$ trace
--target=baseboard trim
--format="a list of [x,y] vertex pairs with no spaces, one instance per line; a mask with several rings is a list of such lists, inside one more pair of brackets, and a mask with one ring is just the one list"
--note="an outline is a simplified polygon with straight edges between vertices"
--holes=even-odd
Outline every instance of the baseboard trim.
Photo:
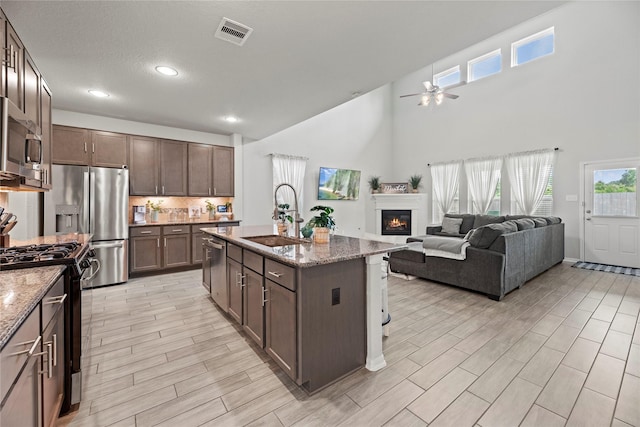
[[571,258],[564,258],[563,261],[565,263],[569,263],[573,264],[581,260],[577,259]]

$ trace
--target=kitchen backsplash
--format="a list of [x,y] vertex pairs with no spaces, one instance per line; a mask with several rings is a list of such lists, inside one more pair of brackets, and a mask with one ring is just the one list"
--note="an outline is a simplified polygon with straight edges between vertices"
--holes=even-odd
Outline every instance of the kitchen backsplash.
[[2,192],[0,192],[0,207],[8,208],[8,193]]
[[133,206],[146,205],[148,201],[155,203],[162,201],[159,220],[163,223],[167,221],[172,210],[183,213],[188,219],[189,209],[196,206],[200,208],[200,218],[208,218],[208,213],[206,209],[206,201],[210,201],[214,205],[225,205],[227,202],[233,204],[233,197],[160,197],[138,196],[129,196],[129,223],[133,223]]

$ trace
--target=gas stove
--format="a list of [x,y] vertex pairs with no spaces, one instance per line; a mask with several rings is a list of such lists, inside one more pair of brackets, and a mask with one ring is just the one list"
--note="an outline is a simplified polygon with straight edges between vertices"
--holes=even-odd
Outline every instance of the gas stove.
[[89,261],[85,258],[90,258],[93,256],[87,245],[83,245],[76,241],[69,241],[50,244],[39,244],[20,246],[16,246],[8,248],[0,248],[0,270],[7,270],[57,265],[68,265],[74,267],[75,273],[79,275],[84,270],[89,267]]

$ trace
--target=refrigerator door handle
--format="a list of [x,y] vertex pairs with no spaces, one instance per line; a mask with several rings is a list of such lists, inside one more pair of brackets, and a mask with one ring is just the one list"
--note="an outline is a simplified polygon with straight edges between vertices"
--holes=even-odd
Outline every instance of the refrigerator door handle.
[[79,231],[83,233],[91,233],[91,210],[92,210],[90,198],[90,168],[84,168],[83,175],[83,197],[82,195],[83,210],[82,214],[78,220],[82,222],[81,226],[79,223]]
[[89,226],[89,230],[90,234],[95,234],[95,200],[96,196],[95,179],[95,173],[90,167],[89,172],[89,189],[90,207]]

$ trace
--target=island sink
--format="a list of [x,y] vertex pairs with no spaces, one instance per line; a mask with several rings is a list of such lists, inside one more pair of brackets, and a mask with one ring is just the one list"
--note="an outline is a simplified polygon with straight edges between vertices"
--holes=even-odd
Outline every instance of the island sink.
[[303,243],[309,243],[309,241],[298,238],[286,236],[274,235],[264,235],[260,236],[255,236],[243,237],[243,239],[247,240],[263,245],[271,247],[277,247],[282,246],[295,245]]

